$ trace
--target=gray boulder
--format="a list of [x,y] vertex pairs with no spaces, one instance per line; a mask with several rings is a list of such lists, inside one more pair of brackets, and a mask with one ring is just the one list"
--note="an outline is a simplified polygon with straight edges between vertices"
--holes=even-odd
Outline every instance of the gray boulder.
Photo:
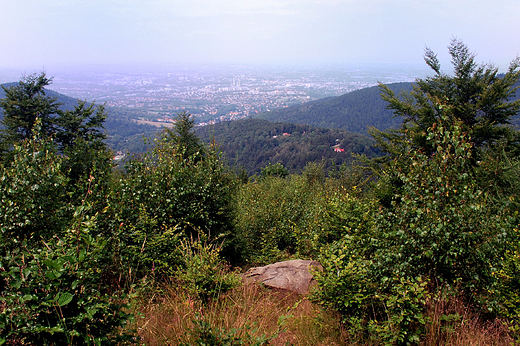
[[308,294],[311,286],[314,282],[313,276],[310,269],[315,270],[323,270],[321,264],[315,261],[307,260],[292,260],[288,261],[279,262],[261,267],[250,268],[243,276],[243,280],[247,283],[256,282],[260,282],[269,287],[291,291],[300,294]]

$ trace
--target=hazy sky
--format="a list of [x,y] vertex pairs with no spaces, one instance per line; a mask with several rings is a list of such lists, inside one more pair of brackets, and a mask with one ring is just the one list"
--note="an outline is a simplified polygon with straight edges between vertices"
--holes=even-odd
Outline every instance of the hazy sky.
[[355,63],[365,62],[378,63],[422,63],[424,48],[428,46],[438,53],[444,65],[449,65],[446,48],[453,36],[462,39],[476,54],[480,62],[494,62],[500,66],[505,66],[520,53],[520,0],[0,0],[0,67],[38,67],[86,64],[148,64],[193,63],[313,63],[332,62]]

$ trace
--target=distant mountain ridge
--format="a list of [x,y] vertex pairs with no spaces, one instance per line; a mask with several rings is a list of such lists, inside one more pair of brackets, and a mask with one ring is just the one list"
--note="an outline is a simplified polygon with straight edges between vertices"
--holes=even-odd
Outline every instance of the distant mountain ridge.
[[[344,129],[349,131],[363,134],[367,134],[367,128],[371,126],[384,130],[391,128],[397,128],[403,121],[398,118],[394,118],[391,110],[386,109],[387,103],[381,99],[378,86],[353,91],[340,96],[321,99],[298,105],[259,114],[254,117],[272,121],[292,122],[320,127]],[[413,83],[404,82],[402,83],[394,83],[388,85],[394,92],[398,93],[402,91],[408,92],[412,90]]]
[[[392,111],[386,108],[388,104],[381,99],[379,86],[356,90],[340,96],[321,99],[298,105],[259,114],[254,117],[261,119],[304,124],[320,127],[342,129],[366,135],[368,127],[374,127],[383,131],[392,128],[398,128],[402,123],[402,118],[394,117]],[[386,84],[397,94],[404,92],[409,93],[413,88],[414,83],[408,82]],[[520,127],[520,114],[511,119],[512,124]],[[509,101],[520,99],[520,90],[517,90],[516,95]],[[520,86],[519,82],[515,86]]]

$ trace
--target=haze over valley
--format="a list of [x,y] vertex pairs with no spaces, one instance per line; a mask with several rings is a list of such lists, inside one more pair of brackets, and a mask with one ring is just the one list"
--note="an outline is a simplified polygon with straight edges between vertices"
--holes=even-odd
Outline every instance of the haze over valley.
[[[234,120],[281,108],[304,103],[326,97],[341,95],[351,91],[376,85],[380,82],[388,83],[413,81],[427,72],[424,66],[404,65],[369,65],[324,64],[295,66],[287,65],[274,66],[258,65],[205,65],[186,67],[167,67],[103,68],[90,69],[85,68],[50,70],[46,73],[54,78],[50,89],[62,94],[91,102],[104,103],[109,107],[130,110],[137,121],[170,122],[178,112],[185,110],[193,114],[197,123],[207,124],[216,121]],[[5,82],[15,82],[19,77]]]

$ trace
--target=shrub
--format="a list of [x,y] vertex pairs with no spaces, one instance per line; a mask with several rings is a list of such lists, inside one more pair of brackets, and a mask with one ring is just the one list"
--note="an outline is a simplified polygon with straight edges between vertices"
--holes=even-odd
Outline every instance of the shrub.
[[361,224],[323,252],[321,262],[325,269],[323,274],[317,273],[321,291],[315,296],[319,301],[340,311],[351,330],[364,338],[375,334],[383,343],[416,343],[424,325],[425,303],[429,293],[443,287],[456,287],[468,298],[473,299],[493,312],[493,304],[484,301],[489,297],[489,291],[497,282],[497,274],[503,265],[501,256],[508,248],[513,231],[514,219],[510,217],[506,201],[498,208],[479,186],[475,167],[471,163],[471,145],[458,124],[444,118],[430,129],[427,136],[436,150],[432,157],[423,154],[421,150],[410,150],[393,159],[388,168],[401,182],[400,193],[393,197],[391,208],[381,207],[373,212],[374,223]]
[[76,215],[77,224],[61,237],[56,237],[46,242],[42,241],[29,247],[25,241],[21,243],[19,248],[7,251],[0,264],[0,300],[3,306],[0,315],[0,344],[7,342],[20,342],[24,344],[53,345],[107,345],[132,340],[133,333],[123,330],[127,323],[133,319],[129,312],[125,294],[113,295],[103,291],[101,280],[105,257],[105,242],[100,238],[92,235],[95,225],[95,220],[91,218],[80,218],[79,211]]
[[166,135],[155,141],[155,146],[150,152],[130,160],[125,167],[127,172],[116,184],[112,196],[111,220],[113,227],[117,227],[119,242],[116,249],[127,274],[132,266],[138,277],[146,276],[156,264],[156,275],[171,274],[171,270],[180,263],[175,251],[181,240],[200,237],[221,237],[231,234],[231,193],[233,189],[232,182],[220,160],[217,148],[211,147],[203,153],[198,152],[188,158],[184,158],[184,151],[173,145]]
[[175,271],[175,277],[181,284],[192,298],[206,301],[209,299],[217,299],[220,295],[225,293],[231,289],[237,287],[240,283],[240,278],[236,272],[231,272],[228,267],[222,260],[219,255],[221,247],[211,244],[203,243],[199,240],[188,242],[182,242],[179,251],[182,255],[183,263]]
[[49,141],[42,141],[35,136],[29,140],[16,144],[12,152],[13,160],[4,166],[0,166],[0,221],[0,247],[4,248],[15,241],[34,239],[38,240],[42,237],[47,240],[55,234],[59,234],[68,223],[72,214],[72,209],[68,206],[66,185],[69,181],[62,169],[63,158],[57,155],[55,145]]
[[287,178],[269,176],[261,179],[260,181],[241,185],[235,199],[236,206],[235,225],[237,243],[245,261],[252,263],[272,263],[273,261],[286,259],[292,255],[300,255],[309,256],[311,250],[317,248],[323,225],[323,220],[326,214],[325,199],[320,185],[309,186],[304,177],[294,175]]

